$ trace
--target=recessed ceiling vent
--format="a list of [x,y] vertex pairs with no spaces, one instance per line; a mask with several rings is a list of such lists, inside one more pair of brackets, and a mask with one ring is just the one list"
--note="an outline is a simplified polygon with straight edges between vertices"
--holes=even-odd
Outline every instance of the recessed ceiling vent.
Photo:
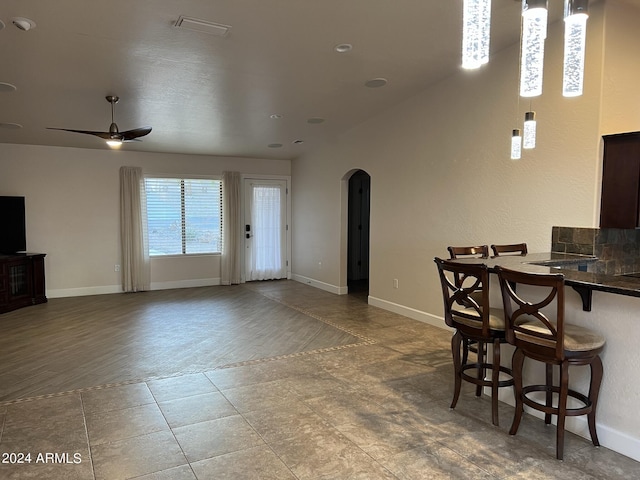
[[175,27],[196,31],[222,37],[226,37],[228,34],[231,26],[215,23],[200,19],[192,18],[193,17],[180,16],[176,22]]

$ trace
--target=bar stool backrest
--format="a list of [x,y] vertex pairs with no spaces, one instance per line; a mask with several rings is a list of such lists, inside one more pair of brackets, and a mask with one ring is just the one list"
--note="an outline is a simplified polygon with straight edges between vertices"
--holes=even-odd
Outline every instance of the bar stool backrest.
[[[448,246],[447,249],[450,255],[450,259],[469,258],[469,257],[482,258],[489,258],[489,249],[488,245],[479,245],[477,246]],[[456,285],[460,286],[460,279],[458,275],[455,275]],[[475,295],[476,300],[479,300],[480,294]]]
[[[564,360],[566,354],[564,346],[564,276],[560,274],[541,274],[521,272],[497,266],[496,270],[498,274],[505,313],[506,338],[509,343],[524,350],[528,355],[537,358],[553,358],[559,361]],[[528,286],[527,288],[521,288],[517,285]]]
[[528,253],[527,244],[525,243],[517,243],[519,244],[499,245],[493,244],[491,246],[494,256],[499,256],[507,254],[525,255]]
[[491,334],[489,321],[490,309],[481,307],[484,305],[489,306],[489,274],[486,264],[463,264],[441,259],[436,257],[434,260],[437,266],[443,294],[445,323],[449,326],[469,335],[489,338]]
[[470,257],[489,258],[489,249],[488,245],[480,245],[478,246],[448,246],[447,249],[450,255],[450,258],[453,259],[464,257]]

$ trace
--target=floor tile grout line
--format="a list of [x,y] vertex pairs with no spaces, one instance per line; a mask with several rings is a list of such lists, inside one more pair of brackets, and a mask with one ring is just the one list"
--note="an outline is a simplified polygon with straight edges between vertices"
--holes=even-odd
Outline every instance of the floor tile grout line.
[[443,443],[439,440],[436,440],[435,443],[439,444],[442,448],[446,448],[448,450],[452,452],[457,456],[461,457],[465,461],[473,465],[480,470],[492,478],[496,480],[500,480],[502,478],[495,475],[488,471],[478,463],[464,454],[457,450],[455,450],[450,446]]
[[323,423],[329,427],[336,432],[339,436],[343,438],[350,443],[357,449],[365,455],[370,458],[370,460],[395,478],[399,480],[399,478],[389,469],[377,459],[375,458],[354,441],[349,438],[338,428],[339,426],[333,424],[324,418],[324,416],[318,412],[315,408],[306,401],[309,399],[302,399],[302,402],[315,414],[322,419]]
[[[304,398],[299,399],[306,407],[310,409],[313,414],[317,416],[324,427],[329,429],[348,442],[353,445],[353,447],[360,451],[371,459],[375,463],[393,475],[394,478],[398,478],[386,468],[354,442],[343,434],[337,427],[329,422],[310,405],[306,402]],[[300,479],[293,471],[281,456],[274,450],[270,444],[254,427],[245,417],[241,412],[240,414],[242,417],[249,425],[260,437],[265,443],[265,444],[286,467],[296,479]],[[295,438],[295,436],[293,435],[279,440],[284,441]],[[249,414],[256,411],[250,411]]]
[[292,475],[295,479],[299,480],[299,478],[293,471],[287,463],[282,458],[273,448],[270,444],[255,428],[240,411],[238,411],[231,401],[226,397],[222,391],[221,392],[226,400],[233,405],[236,410],[241,417],[260,438],[261,438],[265,445],[282,463]]
[[[149,386],[147,382],[145,383],[151,394],[157,407],[162,415],[164,419],[171,434],[183,455],[187,465],[188,465],[190,470],[193,474],[196,479],[198,478],[191,464],[191,462],[188,458],[183,448],[175,434],[174,430],[171,426],[164,412],[160,406],[159,402],[156,396],[153,391]],[[219,391],[218,387],[205,375],[204,375],[215,387]],[[156,472],[149,472],[152,473],[159,473],[160,471]]]
[[91,469],[93,480],[97,480],[96,479],[95,465],[93,461],[93,453],[92,448],[89,437],[88,430],[87,419],[85,410],[84,401],[82,394],[80,393],[79,395],[81,406],[84,428],[87,447],[87,450],[89,454],[89,460],[91,463]]
[[1,444],[4,434],[7,417],[7,412],[6,412],[3,414],[2,423],[0,426],[0,442]]

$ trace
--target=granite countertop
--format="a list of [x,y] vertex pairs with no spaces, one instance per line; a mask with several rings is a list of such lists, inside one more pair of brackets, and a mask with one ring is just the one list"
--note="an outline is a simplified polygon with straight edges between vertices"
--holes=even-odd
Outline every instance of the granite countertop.
[[572,287],[582,295],[585,310],[590,310],[590,299],[591,291],[596,290],[615,294],[640,297],[640,278],[627,275],[611,275],[592,272],[588,271],[589,265],[597,261],[597,257],[581,255],[550,252],[544,253],[530,253],[526,255],[506,255],[484,259],[461,259],[456,261],[475,263],[485,263],[490,269],[497,266],[533,273],[562,273],[565,278],[565,284]]

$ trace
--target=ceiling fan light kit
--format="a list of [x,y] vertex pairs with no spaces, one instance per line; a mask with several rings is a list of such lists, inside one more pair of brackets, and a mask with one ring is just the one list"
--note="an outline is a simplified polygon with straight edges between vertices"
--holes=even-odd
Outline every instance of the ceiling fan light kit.
[[104,98],[111,104],[111,123],[108,132],[90,131],[84,130],[68,129],[48,127],[48,129],[65,131],[84,134],[93,135],[104,139],[109,147],[114,148],[119,148],[124,142],[137,141],[140,137],[148,135],[152,131],[152,127],[147,126],[121,132],[119,130],[117,125],[114,120],[114,105],[119,102],[119,97],[114,95],[108,95]]

